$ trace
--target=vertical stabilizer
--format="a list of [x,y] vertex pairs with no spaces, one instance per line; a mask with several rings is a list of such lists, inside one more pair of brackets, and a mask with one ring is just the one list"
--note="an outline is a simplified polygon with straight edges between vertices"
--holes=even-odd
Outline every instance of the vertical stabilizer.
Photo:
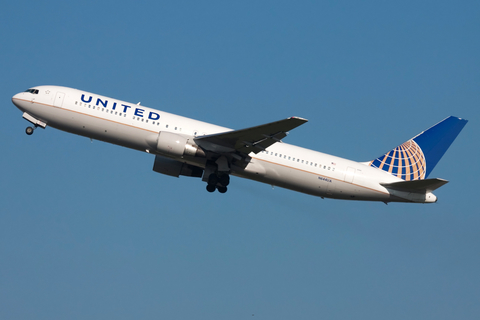
[[407,181],[412,180],[426,179],[441,158],[468,121],[457,117],[450,116],[442,121],[399,146],[382,156],[374,160],[370,161],[369,165],[388,172],[395,176]]

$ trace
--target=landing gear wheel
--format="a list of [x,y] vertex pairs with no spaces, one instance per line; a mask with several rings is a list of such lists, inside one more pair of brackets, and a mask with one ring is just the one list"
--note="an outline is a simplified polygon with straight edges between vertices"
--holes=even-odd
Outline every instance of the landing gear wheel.
[[229,185],[230,181],[230,178],[228,174],[223,174],[219,176],[218,181],[221,185],[225,187]]
[[217,187],[218,191],[223,194],[223,193],[227,192],[227,187],[222,186],[218,186],[220,187]]
[[26,134],[28,135],[32,135],[34,131],[34,128],[32,127],[27,127],[26,130]]
[[218,176],[216,174],[212,173],[212,175],[211,173],[208,179],[208,185],[212,185],[215,186],[218,182]]
[[211,184],[207,185],[206,190],[211,193],[215,191],[216,188],[215,185],[209,185]]

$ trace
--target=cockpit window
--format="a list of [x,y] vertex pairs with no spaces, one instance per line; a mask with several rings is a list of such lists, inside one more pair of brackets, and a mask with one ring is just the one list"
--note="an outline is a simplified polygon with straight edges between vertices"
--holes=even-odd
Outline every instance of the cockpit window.
[[38,94],[39,92],[39,90],[37,89],[29,89],[24,92],[28,92],[34,94]]

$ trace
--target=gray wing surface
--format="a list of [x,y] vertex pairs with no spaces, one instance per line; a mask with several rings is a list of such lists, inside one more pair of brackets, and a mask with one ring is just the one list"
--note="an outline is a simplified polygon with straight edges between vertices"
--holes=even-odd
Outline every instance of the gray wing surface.
[[221,153],[238,152],[246,154],[251,152],[258,153],[264,150],[273,144],[278,142],[285,137],[286,137],[289,131],[309,121],[298,117],[291,117],[286,119],[245,129],[231,131],[198,137],[194,139],[195,143],[204,149],[212,152]]

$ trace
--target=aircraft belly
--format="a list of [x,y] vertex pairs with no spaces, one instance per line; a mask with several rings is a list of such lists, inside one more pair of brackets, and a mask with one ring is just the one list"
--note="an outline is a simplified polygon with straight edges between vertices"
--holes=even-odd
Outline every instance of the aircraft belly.
[[145,136],[152,133],[147,131],[124,124],[103,119],[88,115],[75,112],[65,109],[52,108],[48,106],[42,106],[35,109],[35,116],[45,120],[48,125],[57,129],[94,139],[111,143],[138,150],[145,151],[148,147]]
[[367,182],[358,180],[353,183],[349,182],[345,182],[340,179],[321,175],[311,172],[268,162],[257,160],[251,166],[250,164],[241,172],[237,171],[232,174],[272,185],[316,196],[328,198],[358,200],[375,200],[388,201],[390,195],[386,192],[382,191],[383,187],[369,186]]
[[[232,174],[238,176],[280,187],[320,197],[359,200],[389,200],[390,194],[384,192],[380,192],[374,187],[366,187],[365,181],[356,177],[352,182],[346,182],[339,176],[333,177],[335,173],[331,172],[331,176],[325,176],[309,171],[256,159],[252,159],[245,169],[237,168],[232,168]],[[135,127],[131,125],[76,112],[71,110],[36,104],[34,116],[45,121],[50,126],[68,132],[98,140],[142,151],[151,150],[148,137],[157,133]],[[204,162],[182,160],[197,166],[204,167]]]
[[251,165],[247,166],[243,172],[238,172],[236,175],[272,185],[317,196],[324,196],[319,186],[317,175],[310,172],[303,171],[293,168],[267,162],[257,160],[256,165],[257,169],[261,162],[263,169],[262,173],[252,169]]

